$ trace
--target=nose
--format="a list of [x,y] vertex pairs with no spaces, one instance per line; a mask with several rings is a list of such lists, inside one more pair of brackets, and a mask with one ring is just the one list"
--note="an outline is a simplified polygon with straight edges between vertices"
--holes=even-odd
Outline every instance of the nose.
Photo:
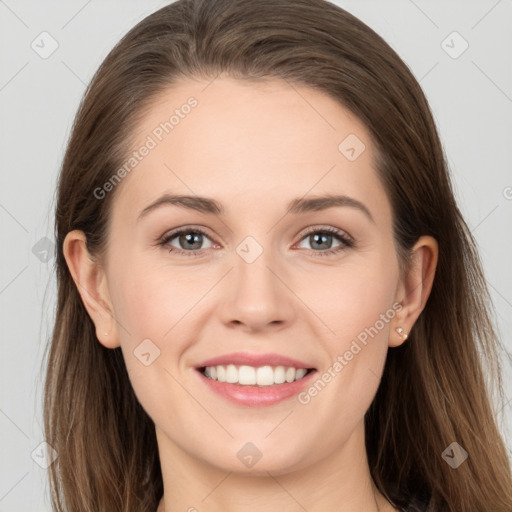
[[238,254],[234,256],[234,266],[226,277],[222,292],[222,301],[220,312],[223,323],[228,326],[235,327],[250,332],[259,332],[267,329],[280,330],[291,324],[295,317],[297,306],[297,300],[287,280],[287,273],[283,266],[278,264],[268,250],[264,250],[256,260],[251,262]]

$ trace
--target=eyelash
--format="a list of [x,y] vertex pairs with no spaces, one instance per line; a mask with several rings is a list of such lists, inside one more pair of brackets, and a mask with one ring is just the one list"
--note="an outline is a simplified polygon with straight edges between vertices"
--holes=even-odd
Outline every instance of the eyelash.
[[[327,233],[332,235],[342,243],[341,245],[335,248],[322,251],[309,250],[315,256],[329,256],[355,246],[355,241],[343,232],[335,228],[329,227],[324,228],[313,228],[304,234],[300,240],[300,241],[304,240],[307,236],[320,233],[324,234]],[[158,243],[159,246],[165,247],[175,238],[180,235],[186,233],[200,234],[208,238],[210,238],[206,232],[200,228],[185,227],[163,236]],[[200,255],[204,249],[188,251],[186,251],[172,247],[168,249],[169,253],[176,252],[185,256],[193,256]]]

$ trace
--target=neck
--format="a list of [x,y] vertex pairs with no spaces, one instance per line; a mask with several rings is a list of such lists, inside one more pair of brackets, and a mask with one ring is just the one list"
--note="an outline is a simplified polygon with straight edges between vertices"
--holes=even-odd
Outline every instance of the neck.
[[177,446],[161,431],[157,428],[156,432],[159,448],[165,494],[156,512],[173,512],[177,510],[220,512],[233,512],[241,510],[249,512],[275,512],[285,510],[335,512],[390,512],[395,510],[377,490],[370,475],[364,441],[364,423],[360,423],[349,439],[326,459],[319,460],[304,468],[282,473],[260,469],[257,475],[224,470],[192,456]]

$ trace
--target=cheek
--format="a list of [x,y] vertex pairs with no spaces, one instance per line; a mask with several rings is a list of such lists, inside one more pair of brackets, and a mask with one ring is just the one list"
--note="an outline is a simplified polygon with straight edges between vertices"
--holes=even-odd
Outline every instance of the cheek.
[[111,297],[114,307],[123,355],[131,383],[138,400],[151,418],[166,423],[165,414],[161,417],[163,411],[174,410],[177,415],[185,415],[190,401],[173,378],[181,379],[178,366],[183,352],[187,349],[196,327],[192,323],[193,307],[205,292],[199,280],[195,283],[179,277],[181,273],[165,268],[150,267],[143,261],[126,259],[123,263],[124,271],[120,268],[112,272],[112,287],[114,291]]
[[[331,292],[325,296],[322,319],[336,335],[328,334],[323,338],[323,347],[328,355],[327,367],[323,369],[327,391],[323,398],[344,404],[343,411],[352,411],[352,417],[359,417],[369,405],[377,389],[387,353],[391,324],[399,307],[395,303],[395,293],[398,276],[398,267],[392,253],[387,257],[379,257],[372,261],[368,260],[365,265],[344,266],[331,282],[330,288]],[[317,387],[324,390],[321,382]]]
[[148,259],[141,258],[124,261],[123,268],[115,269],[112,273],[112,283],[108,285],[113,289],[112,299],[116,316],[126,327],[125,333],[121,332],[122,341],[126,339],[126,330],[134,341],[140,337],[154,339],[156,343],[163,341],[180,321],[190,312],[194,305],[205,292],[205,276],[194,270],[187,271],[183,269],[167,267],[163,265],[148,264]]
[[339,340],[341,349],[348,342],[376,324],[378,331],[388,332],[389,321],[382,321],[382,315],[388,316],[394,316],[393,306],[398,276],[398,269],[392,255],[388,258],[381,257],[370,259],[363,263],[342,267],[337,272],[333,273],[329,283],[328,292],[321,301],[322,309],[325,315],[326,322],[336,334],[335,338]]
[[162,393],[154,391],[165,389],[162,383],[173,384],[172,376],[177,375],[182,371],[183,355],[194,341],[199,338],[202,323],[195,321],[207,301],[199,301],[215,282],[215,277],[199,270],[171,268],[167,266],[150,264],[142,258],[138,259],[124,259],[123,268],[116,269],[112,274],[113,303],[116,317],[119,325],[118,331],[126,366],[135,392],[143,406],[149,411],[158,411],[158,401],[162,399]]

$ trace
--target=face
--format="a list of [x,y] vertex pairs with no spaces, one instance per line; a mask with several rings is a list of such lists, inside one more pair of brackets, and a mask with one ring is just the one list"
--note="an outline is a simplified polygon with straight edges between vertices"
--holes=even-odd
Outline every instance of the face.
[[[340,452],[360,426],[377,390],[394,326],[399,270],[393,241],[391,207],[373,166],[374,150],[367,128],[332,98],[316,90],[276,81],[253,83],[220,77],[211,83],[183,80],[158,98],[137,128],[136,154],[115,193],[104,265],[108,293],[116,323],[114,327],[137,398],[156,425],[160,450],[189,455],[193,460],[230,471],[279,474],[301,469]],[[340,196],[336,202],[315,201],[325,196]],[[189,196],[193,199],[177,201],[169,196]]]

